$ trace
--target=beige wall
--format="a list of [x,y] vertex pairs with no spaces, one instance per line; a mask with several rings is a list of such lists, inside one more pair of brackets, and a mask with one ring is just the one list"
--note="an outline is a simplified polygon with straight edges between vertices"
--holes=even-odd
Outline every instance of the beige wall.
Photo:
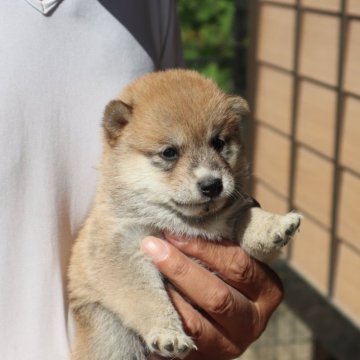
[[250,98],[254,120],[253,168],[254,176],[254,194],[263,206],[274,211],[284,212],[294,208],[303,213],[305,218],[301,230],[288,253],[289,263],[322,293],[330,298],[353,322],[360,324],[360,12],[359,0],[348,0],[343,13],[340,0],[283,0],[279,1],[256,1],[257,19],[253,39],[255,50],[251,61],[254,70],[249,79],[255,81]]

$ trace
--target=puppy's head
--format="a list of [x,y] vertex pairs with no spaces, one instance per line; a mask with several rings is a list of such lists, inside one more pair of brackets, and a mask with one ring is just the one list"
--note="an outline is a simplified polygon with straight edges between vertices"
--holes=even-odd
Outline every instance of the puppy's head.
[[109,103],[105,111],[103,126],[105,130],[106,147],[105,152],[105,171],[113,189],[124,189],[131,194],[128,198],[140,200],[145,207],[147,202],[174,211],[186,217],[201,217],[216,213],[239,196],[239,191],[242,187],[246,171],[245,155],[240,135],[240,117],[248,111],[246,101],[239,97],[226,95],[211,81],[192,71],[182,70],[170,70],[151,74],[138,79],[124,90],[119,99]]

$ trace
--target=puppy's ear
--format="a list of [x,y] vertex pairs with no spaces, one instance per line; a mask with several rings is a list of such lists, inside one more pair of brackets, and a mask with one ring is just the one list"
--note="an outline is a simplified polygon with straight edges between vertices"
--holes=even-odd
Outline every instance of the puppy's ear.
[[250,112],[248,104],[246,100],[239,96],[233,95],[229,95],[227,99],[231,109],[236,115],[241,116],[246,115]]
[[103,122],[103,126],[105,130],[105,134],[108,141],[110,145],[114,145],[122,130],[129,122],[132,114],[132,107],[126,104],[120,100],[112,100],[106,107],[104,113]]

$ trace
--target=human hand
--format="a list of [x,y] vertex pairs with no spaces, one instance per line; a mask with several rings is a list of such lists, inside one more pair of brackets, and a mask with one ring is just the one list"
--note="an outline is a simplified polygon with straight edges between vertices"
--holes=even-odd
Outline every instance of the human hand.
[[[168,242],[152,237],[148,237],[143,240],[142,249],[152,257],[154,263],[174,287],[168,289],[169,294],[183,322],[184,328],[188,335],[192,336],[198,348],[186,358],[190,360],[221,360],[232,359],[242,354],[251,343],[259,337],[264,330],[271,315],[281,301],[283,294],[281,282],[276,275],[270,268],[249,256],[238,245],[223,242],[218,243],[202,240],[198,238],[186,239],[176,238],[171,235],[167,235]],[[218,276],[192,260],[188,256],[196,258],[218,274]]]

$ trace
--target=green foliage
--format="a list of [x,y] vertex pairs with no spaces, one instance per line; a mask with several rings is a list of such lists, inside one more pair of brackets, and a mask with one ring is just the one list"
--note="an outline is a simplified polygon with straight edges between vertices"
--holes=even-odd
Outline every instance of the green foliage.
[[234,54],[234,46],[233,25],[235,10],[234,0],[181,0],[177,2],[180,20],[185,59],[188,66],[199,71],[203,74],[214,79],[224,90],[228,91],[232,89],[231,70]]

